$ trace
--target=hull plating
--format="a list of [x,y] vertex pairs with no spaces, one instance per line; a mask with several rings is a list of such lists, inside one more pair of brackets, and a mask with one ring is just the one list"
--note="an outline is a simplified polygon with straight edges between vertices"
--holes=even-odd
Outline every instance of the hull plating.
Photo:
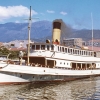
[[70,81],[78,79],[90,77],[89,75],[87,76],[71,76],[57,75],[31,75],[27,74],[13,73],[4,72],[0,73],[0,78],[1,76],[0,80],[0,84],[22,84],[34,82],[51,82],[66,81]]

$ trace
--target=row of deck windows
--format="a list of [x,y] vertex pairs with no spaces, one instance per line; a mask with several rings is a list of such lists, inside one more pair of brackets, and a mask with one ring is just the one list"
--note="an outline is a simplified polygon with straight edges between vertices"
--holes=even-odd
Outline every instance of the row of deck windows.
[[70,48],[66,48],[59,46],[58,47],[58,51],[67,53],[71,54],[84,55],[96,56],[96,52],[83,50],[74,49]]
[[68,63],[63,62],[65,63],[60,62],[60,64],[68,65]]
[[[71,54],[80,55],[85,55],[97,57],[100,57],[100,52],[95,52],[86,50],[82,50],[71,48],[61,46],[55,46],[56,47],[57,47],[57,49],[55,48],[56,51],[67,53]],[[54,50],[54,49],[54,45],[32,45],[32,49],[35,50]]]
[[52,45],[32,45],[32,49],[35,50],[54,50],[54,46]]
[[[91,69],[95,69],[96,68],[96,64],[94,63],[70,63],[70,65],[71,69],[78,70],[82,70]],[[55,67],[57,68],[66,69],[68,67]],[[62,64],[62,62],[59,63]],[[65,66],[65,61],[64,64]],[[68,66],[68,63],[67,64]],[[98,65],[99,67],[99,64]]]

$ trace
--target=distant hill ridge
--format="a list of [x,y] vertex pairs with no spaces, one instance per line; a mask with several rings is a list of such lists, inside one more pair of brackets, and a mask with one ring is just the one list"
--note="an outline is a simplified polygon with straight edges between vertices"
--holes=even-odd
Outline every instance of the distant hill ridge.
[[[8,22],[10,23],[0,24],[0,42],[7,42],[15,40],[23,40],[28,39],[28,23],[16,23]],[[51,39],[52,35],[52,22],[44,20],[45,21],[40,21],[32,23],[31,28],[31,39],[37,41],[48,39],[48,38]],[[71,35],[69,36],[68,37],[66,33],[66,37],[64,36],[66,38],[83,38],[85,40],[90,40],[91,38],[91,34],[92,34],[91,30],[85,30],[87,29],[79,30],[72,29],[72,30],[69,34]],[[94,38],[96,39],[100,39],[100,30],[94,30]]]

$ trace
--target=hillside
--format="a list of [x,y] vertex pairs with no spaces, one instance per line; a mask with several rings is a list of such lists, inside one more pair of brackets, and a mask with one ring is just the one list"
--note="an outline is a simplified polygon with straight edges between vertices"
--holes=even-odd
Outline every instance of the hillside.
[[[2,42],[6,42],[14,40],[23,40],[28,39],[28,23],[6,23],[4,24],[0,24],[0,41]],[[38,39],[46,37],[50,35],[52,30],[52,24],[51,26],[52,23],[48,21],[38,21],[40,22],[36,22],[32,23],[31,28],[31,39]]]
[[[15,40],[23,40],[28,39],[28,23],[13,23],[9,22],[11,23],[0,24],[0,41],[3,42],[7,42]],[[50,40],[52,36],[52,22],[46,21],[40,21],[32,23],[31,28],[31,39],[36,41],[40,41],[40,40],[44,41],[44,40],[49,38]],[[90,40],[92,36],[92,31],[90,30],[85,30],[87,29],[80,30],[72,29],[71,27],[67,26],[67,28],[63,29],[65,30],[61,32],[63,32],[62,38],[83,38],[85,40]],[[96,39],[100,39],[100,30],[94,30],[94,38]]]
[[[81,30],[78,30],[73,32],[73,33],[70,37],[78,38],[82,38],[84,40],[91,40],[92,38],[92,31],[90,30],[85,29]],[[100,39],[100,30],[95,30],[94,28],[93,33],[93,38],[96,39]]]

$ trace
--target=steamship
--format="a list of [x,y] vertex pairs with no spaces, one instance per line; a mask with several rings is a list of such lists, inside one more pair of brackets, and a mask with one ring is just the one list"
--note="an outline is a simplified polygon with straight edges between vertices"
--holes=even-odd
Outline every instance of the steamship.
[[[100,52],[96,52],[81,48],[69,47],[65,46],[65,45],[60,43],[61,30],[61,26],[62,24],[60,21],[56,20],[54,21],[53,22],[52,41],[51,43],[48,39],[45,43],[30,43],[30,49],[29,60],[29,64],[27,65],[24,64],[20,65],[13,64],[2,61],[0,63],[0,84],[8,84],[12,83],[15,84],[31,82],[40,82],[59,81],[68,81],[87,77],[100,75]],[[22,57],[26,61],[24,62],[28,62],[28,60],[27,56]]]
[[[48,41],[50,40],[46,40],[46,42],[42,43],[30,43],[30,41],[29,40],[28,51],[28,56],[23,56],[23,58],[21,58],[25,60],[25,63],[20,64],[16,64],[9,62],[0,61],[0,84],[16,84],[23,83],[38,82],[42,82],[61,81],[69,81],[77,79],[85,78],[93,76],[97,76],[100,75],[100,52],[95,52],[95,51],[82,48],[76,48],[75,46],[71,47],[66,46],[60,42],[61,40],[62,22],[58,20],[54,20],[53,23],[52,38],[52,42]],[[30,23],[28,27],[30,34]],[[31,21],[31,18],[28,19]]]

